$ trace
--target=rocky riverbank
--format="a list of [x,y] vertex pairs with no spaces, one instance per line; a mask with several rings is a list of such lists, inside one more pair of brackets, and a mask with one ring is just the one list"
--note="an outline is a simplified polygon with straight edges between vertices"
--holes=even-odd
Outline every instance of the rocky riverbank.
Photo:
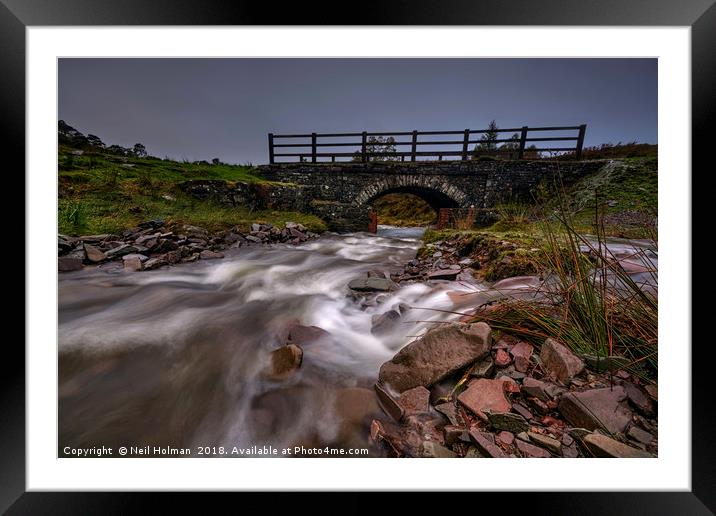
[[104,266],[109,263],[130,271],[151,270],[180,263],[194,262],[198,260],[219,259],[224,257],[223,250],[242,246],[281,243],[297,245],[318,236],[299,223],[287,222],[283,228],[275,227],[270,224],[252,224],[250,233],[244,233],[237,228],[226,231],[211,233],[203,228],[186,224],[167,224],[162,220],[150,220],[126,231],[120,235],[104,234],[73,237],[58,234],[58,271],[63,272],[79,270],[87,266]]

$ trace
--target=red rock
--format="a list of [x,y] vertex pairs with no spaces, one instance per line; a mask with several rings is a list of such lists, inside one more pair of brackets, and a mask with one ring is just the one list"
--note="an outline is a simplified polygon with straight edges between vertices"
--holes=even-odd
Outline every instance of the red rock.
[[220,252],[217,252],[209,250],[204,250],[200,252],[200,258],[205,260],[212,259],[219,259],[224,257],[224,254]]
[[297,324],[292,326],[291,326],[288,332],[288,338],[289,342],[302,346],[314,343],[321,339],[330,337],[330,333],[319,327],[315,326],[306,326]]
[[513,357],[516,370],[520,372],[527,372],[530,362],[530,358],[533,352],[533,346],[527,342],[521,341],[511,348],[511,353]]
[[490,440],[491,435],[474,429],[470,429],[469,434],[472,441],[481,453],[487,456],[495,458],[503,458],[506,456],[499,447]]
[[547,338],[541,348],[540,357],[543,369],[564,383],[568,383],[571,378],[579,374],[584,368],[584,363],[565,346],[553,339]]
[[545,401],[549,400],[550,398],[546,391],[547,383],[530,377],[526,377],[523,381],[522,389],[529,395]]
[[528,421],[533,418],[533,414],[525,407],[522,404],[516,403],[512,405],[512,410],[523,417]]
[[492,340],[490,327],[483,322],[468,324],[456,323],[437,327],[429,331],[422,337],[405,346],[392,359],[381,366],[379,374],[380,381],[399,392],[421,385],[427,387],[483,357],[490,351]]
[[521,440],[517,440],[516,445],[524,457],[533,458],[550,458],[551,454],[546,450],[537,446],[533,445]]
[[611,388],[602,388],[579,392],[571,392],[563,395],[559,404],[559,411],[569,423],[576,427],[592,430],[603,427],[611,433],[618,433],[623,432],[630,421],[632,415],[626,404],[626,396],[625,389],[621,386],[615,386]]
[[398,402],[406,413],[410,413],[429,412],[429,407],[430,391],[424,387],[419,386],[402,392],[398,398]]
[[505,367],[509,365],[512,361],[510,356],[508,352],[501,348],[497,348],[495,359],[494,361],[496,366],[501,367]]
[[520,386],[513,378],[502,376],[497,379],[504,382],[503,388],[504,387],[505,392],[512,393],[520,393]]
[[461,440],[469,440],[468,433],[463,427],[452,425],[446,425],[444,428],[444,437],[446,445],[452,445],[457,442]]
[[630,402],[637,410],[639,412],[646,417],[654,417],[654,407],[652,402],[646,394],[637,386],[630,382],[624,382],[623,384],[628,398]]
[[265,371],[265,375],[273,379],[281,379],[289,375],[300,367],[302,362],[303,353],[300,347],[293,345],[289,345],[276,349],[271,354],[271,366]]
[[375,383],[374,387],[380,408],[395,421],[397,422],[401,421],[404,415],[404,410],[395,397],[389,393],[386,388],[378,383]]
[[96,247],[92,245],[85,243],[84,248],[87,260],[94,263],[98,263],[103,261],[107,259],[106,254]]
[[585,436],[583,442],[586,448],[596,457],[634,458],[653,458],[652,455],[644,451],[633,448],[627,445],[603,435],[591,433]]
[[505,396],[504,389],[504,382],[499,380],[493,380],[481,378],[470,382],[467,389],[458,396],[458,401],[481,418],[486,420],[486,416],[483,411],[488,410],[496,412],[507,412],[511,409],[511,405]]
[[497,435],[497,439],[503,443],[507,445],[511,445],[514,441],[514,434],[510,432],[506,431],[502,431]]
[[541,414],[546,414],[550,409],[548,405],[544,402],[534,397],[529,397],[531,398],[527,398],[527,401],[532,408],[536,411]]

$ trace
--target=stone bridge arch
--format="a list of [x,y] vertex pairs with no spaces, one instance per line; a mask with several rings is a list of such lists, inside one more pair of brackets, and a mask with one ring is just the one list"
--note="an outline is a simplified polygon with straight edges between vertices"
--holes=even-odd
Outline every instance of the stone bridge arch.
[[352,203],[354,207],[361,208],[369,206],[375,199],[390,193],[411,193],[423,199],[437,212],[442,208],[467,208],[471,204],[468,195],[460,189],[439,176],[419,175],[389,175],[378,178],[373,182],[358,192]]

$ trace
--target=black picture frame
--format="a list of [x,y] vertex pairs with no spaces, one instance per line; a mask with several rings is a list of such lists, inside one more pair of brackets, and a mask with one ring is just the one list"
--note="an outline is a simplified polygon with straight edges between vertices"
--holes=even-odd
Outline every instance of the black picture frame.
[[[694,171],[710,157],[710,130],[716,109],[716,6],[713,0],[544,0],[538,3],[533,0],[464,0],[433,2],[429,0],[387,1],[364,8],[346,8],[341,2],[315,1],[308,4],[282,1],[279,8],[266,2],[197,0],[0,0],[0,60],[2,67],[0,94],[5,133],[4,145],[18,161],[15,170],[24,170],[25,102],[25,30],[28,26],[63,25],[292,25],[299,24],[356,25],[522,25],[690,26],[692,38],[692,149]],[[716,509],[716,487],[712,388],[709,384],[714,363],[711,343],[694,341],[692,369],[692,492],[549,493],[479,493],[480,503],[509,503],[508,511],[528,511],[533,514],[712,514]],[[164,511],[191,508],[186,494],[25,492],[25,354],[17,342],[8,338],[1,367],[0,466],[0,510],[12,514],[103,514],[143,512],[152,497],[158,497]],[[354,493],[340,505],[354,512],[375,510],[371,498]],[[271,508],[277,502],[301,503],[304,494],[273,494]],[[414,494],[414,501],[431,500],[424,494]],[[200,503],[204,513],[209,506],[202,495]],[[225,505],[229,494],[217,501]],[[247,508],[258,501],[246,500]],[[25,189],[21,180],[18,191]]]

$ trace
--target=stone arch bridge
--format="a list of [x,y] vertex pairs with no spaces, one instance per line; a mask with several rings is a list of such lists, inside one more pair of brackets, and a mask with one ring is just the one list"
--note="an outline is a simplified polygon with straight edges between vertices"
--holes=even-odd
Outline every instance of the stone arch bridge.
[[503,199],[529,199],[532,191],[543,181],[552,181],[558,177],[566,185],[602,167],[604,161],[492,160],[488,161],[473,160],[469,161],[396,162],[386,161],[332,163],[297,163],[264,165],[259,167],[264,177],[281,184],[268,188],[265,193],[267,206],[277,209],[295,210],[314,213],[325,220],[332,231],[364,231],[371,229],[372,202],[388,193],[411,193],[423,199],[439,214],[441,209],[471,209],[478,217]]

